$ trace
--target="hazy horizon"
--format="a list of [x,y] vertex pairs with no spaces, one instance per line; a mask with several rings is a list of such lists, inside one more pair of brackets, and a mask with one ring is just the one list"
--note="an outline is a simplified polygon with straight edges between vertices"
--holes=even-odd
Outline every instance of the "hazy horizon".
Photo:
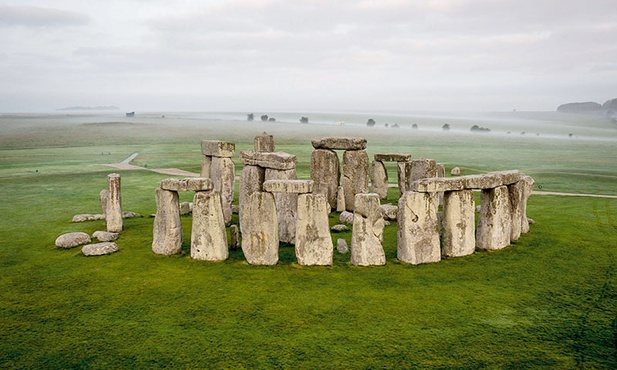
[[0,7],[0,112],[49,112],[68,106],[116,105],[123,111],[254,111],[329,112],[333,111],[476,112],[553,111],[561,104],[572,102],[603,102],[617,97],[617,46],[613,43],[617,35],[617,21],[611,12],[613,0],[576,1],[540,0],[528,3],[518,1],[442,0],[430,1],[376,0],[326,2],[319,0],[284,1],[280,0],[186,0],[179,2],[130,0],[82,1],[5,0]]

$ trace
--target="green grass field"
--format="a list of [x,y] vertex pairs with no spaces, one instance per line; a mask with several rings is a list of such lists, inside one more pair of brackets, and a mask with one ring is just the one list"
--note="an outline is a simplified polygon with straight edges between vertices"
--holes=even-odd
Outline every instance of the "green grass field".
[[[298,155],[299,177],[309,178],[310,138],[326,135],[367,136],[370,153],[402,152],[438,160],[449,168],[460,165],[464,174],[516,168],[534,177],[543,190],[617,195],[616,129],[595,120],[587,131],[575,122],[559,121],[550,127],[551,117],[541,117],[548,126],[539,137],[507,134],[474,135],[440,131],[316,125],[250,124],[239,122],[190,120],[169,115],[163,120],[154,116],[127,122],[122,118],[103,116],[0,117],[0,267],[0,368],[533,368],[617,368],[617,199],[532,195],[527,212],[536,222],[531,231],[507,249],[413,267],[396,261],[396,223],[385,228],[386,267],[365,268],[350,266],[349,256],[336,253],[333,267],[305,267],[297,265],[292,245],[281,245],[279,265],[271,267],[248,266],[241,251],[233,251],[224,263],[208,263],[189,259],[190,217],[183,217],[185,240],[182,255],[167,257],[151,253],[153,218],[126,219],[116,255],[84,258],[79,249],[58,250],[53,243],[62,232],[105,230],[105,221],[70,223],[74,213],[100,213],[99,191],[106,187],[106,174],[121,172],[123,209],[147,215],[155,211],[154,190],[166,175],[146,171],[118,171],[102,164],[118,162],[135,152],[141,153],[133,163],[150,168],[174,167],[198,173],[201,160],[199,142],[205,138],[236,141],[238,150],[251,148],[253,137],[265,130],[275,135],[277,149]],[[587,138],[544,138],[560,132],[608,132],[602,140]],[[331,235],[351,241],[350,231]],[[397,201],[397,189],[391,189],[388,203]],[[504,124],[498,130],[520,131]],[[425,128],[432,122],[416,120]],[[235,157],[238,173],[242,163]]]

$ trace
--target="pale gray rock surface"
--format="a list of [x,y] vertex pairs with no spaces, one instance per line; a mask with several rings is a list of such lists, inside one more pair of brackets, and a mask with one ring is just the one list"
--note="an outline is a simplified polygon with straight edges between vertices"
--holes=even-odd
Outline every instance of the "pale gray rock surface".
[[109,242],[117,240],[119,236],[119,233],[114,233],[103,231],[96,231],[92,234],[92,238],[94,238],[101,242]]
[[90,244],[86,245],[82,247],[82,251],[83,255],[88,256],[99,256],[111,254],[119,251],[119,248],[117,244],[113,242],[100,242],[102,243]]
[[535,182],[533,178],[529,176],[524,176],[521,180],[523,183],[523,192],[521,200],[521,210],[522,216],[521,221],[522,219],[521,226],[521,233],[529,233],[530,229],[529,225],[533,223],[531,219],[527,217],[527,205],[528,199],[532,192]]
[[200,177],[203,178],[210,178],[212,160],[213,156],[204,156],[204,158],[202,162],[201,169]]
[[160,187],[164,190],[180,192],[181,191],[208,191],[213,189],[213,181],[209,178],[201,177],[203,178],[187,178],[183,179],[169,178],[165,179],[160,182]]
[[352,212],[344,211],[339,215],[339,219],[342,224],[349,225],[353,224],[354,218],[354,217]]
[[112,173],[108,175],[107,179],[108,181],[108,199],[106,213],[105,213],[108,232],[121,232],[123,228],[122,206],[121,195],[121,179],[119,174]]
[[505,248],[510,244],[511,228],[511,215],[509,193],[506,186],[500,186],[493,189],[481,190],[481,208],[476,233],[476,247],[480,249],[496,250]]
[[411,168],[411,164],[410,160],[405,162],[397,162],[398,185],[399,189],[401,195],[408,191],[408,184],[410,184]]
[[448,257],[458,257],[472,254],[475,250],[475,202],[472,190],[461,190],[463,191],[444,192],[444,204],[441,222],[441,230],[442,254]]
[[234,198],[235,182],[235,166],[231,158],[225,158],[213,157],[211,167],[210,177],[212,181],[213,187],[220,194],[224,219],[226,225],[230,225],[232,213],[232,203]]
[[174,191],[168,191],[157,187],[155,194],[157,209],[153,225],[153,237],[152,250],[154,254],[171,255],[181,252],[182,242],[182,229],[180,217],[179,206],[178,193]]
[[109,191],[108,189],[104,189],[100,191],[99,196],[100,201],[103,215],[103,218],[105,218],[106,210],[107,210],[107,206],[109,199]]
[[440,241],[438,231],[438,217],[437,213],[438,203],[438,198],[436,193],[429,193],[406,192],[399,200],[398,229],[398,238],[397,257],[400,261],[412,264],[420,264],[440,261],[441,257]]
[[332,226],[331,230],[336,232],[340,232],[347,231],[349,230],[348,226],[343,224],[338,224],[333,226]]
[[189,215],[191,212],[191,207],[190,202],[180,202],[179,207],[180,211],[180,215]]
[[213,140],[204,140],[201,144],[202,150],[202,154],[206,156],[215,157],[225,157],[230,158],[234,156],[235,148],[235,144],[228,142]]
[[310,168],[311,178],[314,182],[315,192],[318,193],[325,194],[332,209],[337,208],[337,194],[340,178],[340,170],[339,159],[337,155],[334,151],[326,149],[314,149],[311,155]]
[[387,170],[383,162],[375,160],[371,166],[370,174],[372,185],[372,192],[378,194],[380,197],[380,199],[386,199],[388,192],[388,177]]
[[191,258],[198,260],[211,261],[222,261],[227,259],[229,254],[227,241],[227,237],[220,194],[218,191],[214,190],[209,192],[195,192],[193,203],[193,214],[191,240]]
[[511,228],[510,241],[515,241],[519,239],[521,235],[522,231],[523,217],[527,218],[523,213],[523,199],[524,187],[525,185],[523,181],[516,182],[518,183],[507,186],[509,195],[511,216]]
[[239,204],[240,226],[242,232],[244,222],[243,217],[244,211],[244,207],[247,202],[250,195],[256,192],[263,192],[263,184],[265,180],[265,169],[261,167],[257,166],[246,165],[244,166],[241,174],[239,190]]
[[269,169],[282,170],[288,170],[295,169],[297,160],[296,156],[288,153],[280,152],[258,152],[251,150],[244,150],[240,152],[242,162],[246,165],[258,166]]
[[345,199],[345,195],[344,190],[342,186],[339,186],[337,190],[337,196],[336,211],[339,212],[345,212],[346,210]]
[[384,222],[379,207],[379,195],[372,193],[368,194],[360,194],[356,195],[355,204],[354,219],[351,243],[351,264],[359,266],[382,265],[386,264],[385,254],[382,246]]
[[82,222],[96,220],[101,220],[105,219],[105,215],[103,214],[77,214],[79,215],[74,215],[71,221],[72,222]]
[[254,140],[254,150],[257,152],[275,152],[275,145],[273,135],[270,135],[264,132],[262,134],[255,137]]
[[343,155],[342,174],[341,185],[344,190],[346,210],[353,211],[354,207],[355,195],[368,193],[369,171],[369,160],[366,151],[362,150],[346,150]]
[[[298,201],[298,194],[290,193],[274,193],[274,197],[276,205],[278,222],[279,237],[279,241],[282,242],[293,244],[295,243],[296,224],[296,217]],[[290,170],[282,170],[266,169],[265,174],[266,183],[269,180],[296,180],[297,178],[295,168]]]
[[362,150],[366,149],[367,141],[365,138],[355,137],[325,137],[318,139],[313,139],[311,142],[315,149],[321,149],[344,150]]
[[397,220],[398,214],[398,206],[391,204],[382,204],[384,205],[380,205],[380,211],[384,220],[393,220],[391,221]]
[[384,153],[380,154],[375,154],[374,157],[375,162],[376,161],[387,162],[407,162],[411,161],[411,155],[409,154],[393,153]]
[[268,180],[264,182],[263,187],[264,191],[276,193],[281,193],[302,194],[309,193],[313,192],[313,188],[314,182],[311,180]]
[[298,198],[295,248],[297,260],[300,265],[332,265],[333,261],[333,245],[329,229],[328,211],[329,207],[325,195],[321,194],[302,194]]
[[87,233],[81,232],[70,232],[72,233],[67,233],[59,236],[55,241],[56,247],[63,248],[73,248],[91,242],[91,237]]
[[240,248],[240,234],[239,229],[237,225],[231,225],[229,229],[230,231],[230,247],[232,250],[236,250]]
[[461,171],[459,167],[453,167],[451,170],[451,175],[457,176],[461,174]]
[[248,197],[243,210],[243,215],[244,224],[242,227],[242,249],[245,257],[248,263],[254,265],[275,265],[278,261],[279,236],[277,213],[273,194],[264,192],[254,192]]
[[342,254],[345,254],[349,252],[349,248],[346,240],[341,238],[340,238],[338,239],[337,240],[337,251]]

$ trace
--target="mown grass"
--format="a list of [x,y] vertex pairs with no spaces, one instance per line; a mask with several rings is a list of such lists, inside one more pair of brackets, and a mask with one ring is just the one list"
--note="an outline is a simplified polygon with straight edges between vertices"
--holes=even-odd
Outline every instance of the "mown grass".
[[[152,218],[125,219],[125,229],[118,241],[121,251],[113,255],[96,258],[83,257],[78,249],[58,250],[52,244],[58,235],[71,231],[91,232],[105,228],[104,221],[70,223],[73,214],[99,212],[98,192],[105,187],[108,168],[95,165],[102,147],[110,143],[100,141],[97,147],[37,148],[32,152],[2,151],[0,166],[1,201],[0,246],[0,368],[484,368],[617,368],[616,199],[531,196],[528,214],[537,221],[530,232],[505,250],[449,259],[435,264],[412,266],[396,261],[396,223],[386,227],[384,246],[388,263],[385,267],[363,268],[351,266],[348,255],[336,254],[333,267],[302,267],[296,262],[292,245],[281,245],[279,265],[269,267],[249,266],[240,251],[232,251],[229,260],[217,264],[189,259],[190,217],[183,217],[185,239],[182,255],[167,257],[151,253]],[[200,154],[194,144],[154,143],[117,145],[121,160],[136,150],[147,157],[148,166],[199,168]],[[123,208],[147,215],[155,211],[154,190],[160,180],[168,176],[145,171],[121,171]],[[299,155],[301,177],[306,174],[310,149],[291,140],[276,147]],[[333,239],[351,237],[350,231],[332,234]],[[388,202],[396,202],[397,189],[390,189]],[[469,172],[491,167],[467,166]],[[376,142],[377,150],[391,146]],[[29,165],[43,170],[29,173]],[[19,153],[7,159],[6,152]]]

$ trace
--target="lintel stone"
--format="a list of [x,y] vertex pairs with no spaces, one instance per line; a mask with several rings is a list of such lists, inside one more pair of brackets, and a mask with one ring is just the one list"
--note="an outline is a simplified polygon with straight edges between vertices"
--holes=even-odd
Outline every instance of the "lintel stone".
[[268,192],[289,193],[294,193],[298,194],[311,193],[313,190],[313,186],[314,182],[311,180],[268,180],[263,183],[264,191]]
[[373,158],[377,161],[386,162],[407,162],[411,160],[411,155],[409,154],[393,153],[386,153],[382,154],[375,154]]
[[288,153],[280,152],[257,152],[253,150],[243,150],[241,153],[241,159],[245,165],[250,165],[279,170],[288,170],[296,168],[297,159],[296,156]]
[[170,191],[208,191],[213,189],[213,184],[211,179],[207,178],[186,178],[181,180],[173,178],[168,178],[161,181],[160,186],[162,189]]
[[344,150],[361,150],[366,149],[367,141],[365,138],[355,137],[325,137],[318,139],[313,139],[311,142],[315,149],[321,149]]
[[219,157],[228,157],[230,158],[234,156],[235,149],[235,145],[234,143],[215,140],[204,140],[201,144],[202,150],[202,154],[206,156]]

